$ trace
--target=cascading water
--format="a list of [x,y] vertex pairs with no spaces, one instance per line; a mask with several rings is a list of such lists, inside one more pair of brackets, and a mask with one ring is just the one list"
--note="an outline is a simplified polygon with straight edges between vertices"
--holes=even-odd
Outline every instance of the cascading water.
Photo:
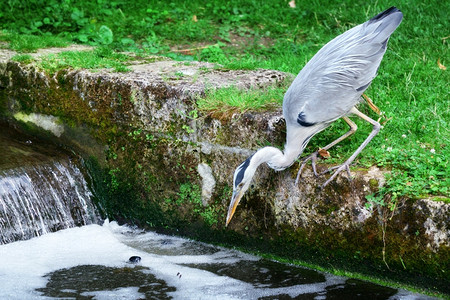
[[30,166],[0,171],[0,243],[7,243],[18,240],[22,240],[63,229],[97,222],[95,211],[90,199],[92,195],[80,170],[69,161],[54,161],[41,166]]
[[93,196],[83,175],[80,170],[67,154],[52,150],[47,146],[38,145],[28,140],[22,141],[6,127],[0,127],[0,244],[27,239],[47,233],[76,226],[98,223],[99,217],[91,200]]

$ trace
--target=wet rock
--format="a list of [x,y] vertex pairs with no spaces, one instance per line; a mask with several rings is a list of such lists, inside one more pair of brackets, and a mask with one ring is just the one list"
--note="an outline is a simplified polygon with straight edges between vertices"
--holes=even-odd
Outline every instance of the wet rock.
[[132,256],[129,258],[129,262],[132,263],[134,263],[135,264],[140,262],[141,261],[141,257],[139,256]]

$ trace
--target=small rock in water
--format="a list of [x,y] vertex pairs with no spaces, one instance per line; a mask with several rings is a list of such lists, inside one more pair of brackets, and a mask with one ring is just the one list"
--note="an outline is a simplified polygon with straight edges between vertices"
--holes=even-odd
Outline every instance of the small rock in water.
[[133,256],[129,258],[129,262],[132,263],[139,263],[141,261],[141,257],[139,256]]

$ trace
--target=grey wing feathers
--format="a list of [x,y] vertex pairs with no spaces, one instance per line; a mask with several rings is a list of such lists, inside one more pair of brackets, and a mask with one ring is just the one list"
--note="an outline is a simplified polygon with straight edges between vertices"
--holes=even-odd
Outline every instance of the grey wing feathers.
[[291,124],[310,124],[331,122],[345,115],[358,102],[361,95],[376,75],[380,63],[386,50],[386,45],[390,36],[400,23],[403,15],[397,8],[390,8],[368,21],[349,30],[327,43],[306,65],[298,75],[286,93],[283,104],[283,111],[287,122]]

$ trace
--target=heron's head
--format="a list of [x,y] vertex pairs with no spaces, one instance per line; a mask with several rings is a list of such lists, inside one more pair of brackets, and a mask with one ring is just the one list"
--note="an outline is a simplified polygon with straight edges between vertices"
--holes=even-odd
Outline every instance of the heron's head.
[[254,174],[256,169],[251,163],[252,155],[240,165],[236,169],[234,173],[233,186],[233,192],[231,200],[228,211],[226,222],[226,226],[228,225],[235,212],[236,208],[245,192],[249,187]]

